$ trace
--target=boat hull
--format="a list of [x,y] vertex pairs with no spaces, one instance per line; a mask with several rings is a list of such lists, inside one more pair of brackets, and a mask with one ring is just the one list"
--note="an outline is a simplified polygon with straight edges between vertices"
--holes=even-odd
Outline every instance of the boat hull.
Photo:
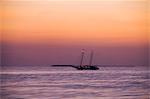
[[78,70],[98,70],[100,69],[96,66],[77,66],[75,67],[74,65],[74,69],[75,68]]

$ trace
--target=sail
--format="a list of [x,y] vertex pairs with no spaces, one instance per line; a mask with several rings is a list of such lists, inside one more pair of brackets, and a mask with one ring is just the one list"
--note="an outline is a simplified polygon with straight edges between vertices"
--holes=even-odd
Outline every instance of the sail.
[[80,66],[83,66],[83,62],[85,51],[83,48],[81,52],[81,57]]
[[90,56],[89,65],[90,66],[92,66],[93,57],[94,53],[92,49]]

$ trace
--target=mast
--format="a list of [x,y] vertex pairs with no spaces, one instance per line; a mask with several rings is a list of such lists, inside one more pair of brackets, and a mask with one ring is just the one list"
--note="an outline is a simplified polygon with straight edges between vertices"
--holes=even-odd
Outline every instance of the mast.
[[83,66],[83,60],[85,52],[84,48],[83,50],[82,48],[81,57],[80,66]]
[[89,67],[90,66],[92,65],[93,57],[94,53],[92,49],[91,51],[89,63]]

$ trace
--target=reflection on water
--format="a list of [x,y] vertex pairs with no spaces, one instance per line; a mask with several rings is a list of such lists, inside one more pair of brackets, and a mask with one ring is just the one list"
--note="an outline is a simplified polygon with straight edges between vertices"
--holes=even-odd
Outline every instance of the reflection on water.
[[96,71],[80,71],[70,68],[66,67],[68,68],[62,67],[64,68],[44,67],[38,67],[34,66],[36,67],[17,67],[5,68],[1,74],[2,85],[1,89],[2,89],[0,93],[1,93],[2,99],[149,99],[149,94],[148,92],[150,91],[149,87],[150,85],[148,81],[148,71],[143,67],[119,67],[121,68],[115,67],[101,67],[100,70]]

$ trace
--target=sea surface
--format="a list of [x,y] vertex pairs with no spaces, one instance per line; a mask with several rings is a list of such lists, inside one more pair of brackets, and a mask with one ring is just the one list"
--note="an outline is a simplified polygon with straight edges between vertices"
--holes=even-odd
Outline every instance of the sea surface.
[[94,70],[77,70],[71,67],[62,67],[40,66],[14,66],[8,67],[4,66],[1,70],[0,74],[1,82],[0,99],[150,99],[150,85],[149,78],[150,74],[147,67],[137,66],[131,67],[133,66],[123,67],[114,66],[112,67],[110,66],[106,67],[104,66],[100,67],[100,70],[92,71]]

